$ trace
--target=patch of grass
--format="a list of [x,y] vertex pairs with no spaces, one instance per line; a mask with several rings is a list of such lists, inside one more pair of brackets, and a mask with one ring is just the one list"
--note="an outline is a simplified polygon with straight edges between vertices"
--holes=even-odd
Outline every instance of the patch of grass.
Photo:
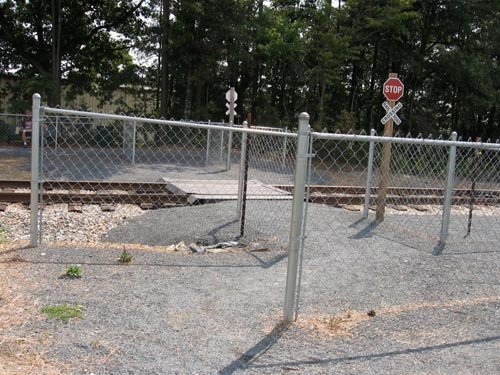
[[7,230],[4,226],[0,225],[0,244],[4,244],[8,242],[6,235]]
[[61,304],[59,305],[46,306],[41,309],[42,313],[46,314],[49,319],[59,319],[64,322],[68,322],[72,318],[83,318],[83,306],[78,305],[66,304]]
[[83,274],[83,272],[80,266],[76,265],[72,265],[68,267],[65,272],[65,276],[69,278],[81,278]]
[[120,263],[124,263],[127,264],[132,262],[133,258],[133,256],[125,250],[123,250],[118,260]]

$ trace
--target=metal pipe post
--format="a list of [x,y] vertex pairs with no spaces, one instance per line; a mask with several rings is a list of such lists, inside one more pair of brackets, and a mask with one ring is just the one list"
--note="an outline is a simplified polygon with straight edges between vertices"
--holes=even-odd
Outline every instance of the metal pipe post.
[[[234,125],[234,112],[236,96],[235,88],[234,87],[230,87],[229,93],[230,95],[228,102],[229,100],[229,126],[231,129]],[[232,145],[233,133],[230,129],[228,136],[228,143],[226,163],[226,171],[229,171],[231,167],[231,157]]]
[[[370,201],[371,193],[371,188],[373,172],[373,168],[374,150],[375,143],[372,139],[369,143],[369,152],[367,172],[367,178],[365,194],[364,207],[362,219],[366,219],[368,217]],[[370,134],[373,138],[376,133],[375,129],[371,129]]]
[[[233,132],[230,130],[228,134],[228,141],[226,163],[226,171],[229,171],[231,167],[231,158],[232,146]],[[234,125],[231,123],[228,125],[231,127]]]
[[222,163],[223,159],[223,155],[224,139],[224,135],[225,131],[221,131],[220,148],[219,162]]
[[289,323],[293,322],[295,302],[297,295],[297,279],[301,240],[303,235],[304,204],[307,169],[307,163],[310,133],[309,116],[306,112],[302,112],[299,117],[298,141],[294,187],[290,233],[288,252],[288,260],[285,299],[284,312],[284,320]]
[[56,115],[56,121],[55,138],[55,151],[57,151],[58,147],[58,143],[59,127],[59,117],[60,116]]
[[132,124],[132,160],[132,164],[135,164],[136,148],[136,126],[137,124],[135,120]]
[[[210,129],[207,129],[207,140],[206,157],[206,161],[205,166],[208,166],[209,162],[210,150]],[[210,122],[209,123],[210,125]]]
[[[454,183],[454,178],[456,162],[456,146],[451,144],[449,155],[448,170],[445,195],[443,209],[441,230],[439,244],[440,246],[444,246],[448,235],[451,209],[452,199],[452,194]],[[457,140],[457,133],[453,131],[451,138],[452,142]]]
[[38,221],[39,201],[39,158],[40,136],[40,108],[41,96],[38,94],[34,94],[32,98],[33,99],[32,112],[32,129],[31,152],[31,190],[30,213],[30,246],[35,247],[38,245],[38,231],[39,225]]
[[[246,138],[246,150],[244,159],[243,170],[242,192],[241,207],[240,232],[240,237],[243,237],[245,232],[246,210],[247,199],[248,179],[249,160],[251,143],[251,138]],[[247,128],[251,126],[252,122],[252,114],[248,112],[247,117]]]
[[[241,150],[239,175],[238,186],[238,192],[237,211],[237,215],[236,217],[239,222],[241,227],[242,213],[243,189],[245,169],[246,152],[247,146],[247,134],[246,132],[242,134]],[[248,128],[248,122],[244,120],[243,124],[243,128]]]

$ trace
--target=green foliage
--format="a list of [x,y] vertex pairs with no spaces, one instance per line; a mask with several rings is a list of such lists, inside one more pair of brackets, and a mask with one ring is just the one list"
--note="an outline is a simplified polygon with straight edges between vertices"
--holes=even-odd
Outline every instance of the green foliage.
[[6,232],[7,230],[4,225],[3,227],[0,223],[0,244],[7,243],[8,241],[6,236]]
[[[77,91],[86,91],[101,95],[105,95],[121,84],[125,77],[130,78],[132,61],[128,53],[131,43],[131,38],[137,36],[138,28],[142,22],[140,16],[140,8],[130,2],[124,2],[112,0],[77,0],[69,2],[58,0],[52,1],[28,1],[24,2],[5,1],[0,3],[0,50],[2,70],[14,70],[18,76],[31,83],[25,88],[32,89],[41,83],[41,93],[48,97],[51,105],[60,104],[61,79]],[[30,98],[32,90],[15,95]]]
[[65,270],[65,274],[64,275],[69,278],[81,278],[83,274],[83,271],[80,266],[76,265],[71,265]]
[[[33,91],[40,91],[54,102],[60,79],[71,88],[65,95],[70,99],[83,90],[108,101],[111,91],[122,85],[132,88],[129,95],[140,97],[139,103],[145,103],[146,94],[154,96],[155,113],[170,117],[220,121],[225,118],[224,95],[229,86],[235,86],[239,95],[237,111],[240,121],[251,110],[256,124],[284,126],[297,123],[297,114],[308,110],[315,128],[369,130],[374,127],[381,134],[380,118],[384,116],[382,86],[390,71],[398,73],[406,87],[400,118],[404,121],[398,130],[415,134],[453,130],[466,137],[500,137],[500,1],[424,1],[402,0],[367,1],[228,0],[212,1],[190,0],[149,0],[130,2],[111,0],[70,1],[0,2],[0,69],[19,78],[16,93],[17,109],[25,111]],[[61,23],[54,22],[53,12],[60,9]],[[59,41],[52,37],[59,27],[62,36]],[[141,111],[145,106],[137,105],[126,109]],[[134,48],[134,61],[129,51]]]
[[120,255],[118,261],[121,263],[127,264],[132,262],[133,258],[133,256],[124,249]]
[[41,310],[42,313],[46,314],[49,319],[59,319],[66,323],[70,319],[77,318],[81,319],[83,316],[83,306],[79,305],[65,304],[58,305],[51,305],[43,307]]

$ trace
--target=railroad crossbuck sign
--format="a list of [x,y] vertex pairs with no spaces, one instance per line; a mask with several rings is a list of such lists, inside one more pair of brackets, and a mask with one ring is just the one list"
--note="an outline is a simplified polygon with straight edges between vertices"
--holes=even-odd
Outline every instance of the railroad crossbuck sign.
[[237,93],[234,89],[234,87],[232,87],[227,91],[225,96],[228,103],[225,104],[228,109],[226,112],[226,115],[230,115],[234,116],[234,109],[237,107],[237,103],[235,103],[238,98],[238,94]]
[[394,122],[398,125],[402,124],[401,123],[401,119],[395,114],[402,108],[402,104],[400,103],[399,103],[392,108],[390,106],[388,102],[383,102],[382,106],[383,106],[387,113],[386,114],[381,120],[382,124],[385,124],[392,118]]

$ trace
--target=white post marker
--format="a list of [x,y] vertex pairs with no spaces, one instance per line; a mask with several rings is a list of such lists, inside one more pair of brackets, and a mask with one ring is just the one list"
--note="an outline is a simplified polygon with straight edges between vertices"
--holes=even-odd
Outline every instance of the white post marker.
[[[237,105],[235,102],[238,98],[238,95],[233,86],[226,93],[225,97],[227,101],[226,106],[229,109],[226,111],[226,115],[229,115],[229,127],[233,127],[234,123],[235,109]],[[228,144],[226,163],[226,170],[230,170],[231,164],[232,139],[232,131],[229,131]]]

